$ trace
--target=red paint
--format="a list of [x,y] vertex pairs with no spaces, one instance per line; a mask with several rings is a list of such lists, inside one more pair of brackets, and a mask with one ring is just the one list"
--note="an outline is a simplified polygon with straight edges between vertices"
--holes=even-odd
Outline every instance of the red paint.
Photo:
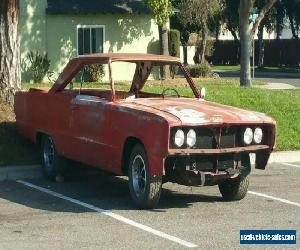
[[[133,93],[115,91],[111,75],[111,90],[94,90],[82,89],[80,97],[77,90],[67,90],[66,86],[84,64],[97,63],[110,63],[114,61],[141,62],[154,62],[175,63],[182,67],[179,59],[172,57],[138,54],[97,54],[99,55],[82,56],[71,60],[56,82],[50,90],[31,89],[27,92],[17,92],[15,98],[15,109],[17,125],[22,134],[36,143],[38,133],[44,133],[52,136],[56,145],[59,154],[68,158],[82,162],[86,164],[101,168],[116,174],[122,174],[122,161],[124,146],[127,139],[132,137],[141,141],[146,149],[151,175],[164,175],[164,161],[169,154],[177,152],[170,148],[170,132],[172,127],[229,127],[233,125],[250,126],[266,126],[268,130],[268,139],[265,143],[265,155],[268,157],[274,146],[275,140],[275,121],[265,115],[198,99],[199,94],[188,72],[184,71],[187,79],[195,95],[195,98],[162,98],[154,95],[150,98],[139,98],[132,100],[124,100]],[[203,115],[200,122],[185,122],[173,113],[183,110],[193,111]],[[179,149],[181,155],[190,155],[189,150]],[[244,151],[241,147],[229,150],[238,153]],[[258,152],[261,148],[252,147],[250,152]]]

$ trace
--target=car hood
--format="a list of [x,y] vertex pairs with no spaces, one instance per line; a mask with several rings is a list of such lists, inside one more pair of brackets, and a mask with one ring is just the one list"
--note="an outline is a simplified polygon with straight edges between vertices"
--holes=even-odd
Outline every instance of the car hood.
[[275,124],[275,121],[271,118],[262,113],[250,111],[206,101],[202,99],[182,98],[167,98],[163,99],[159,98],[145,98],[141,99],[136,99],[124,102],[122,105],[130,108],[148,112],[155,114],[164,118],[171,124],[177,123],[179,125],[199,125],[222,124],[248,124],[267,123]]

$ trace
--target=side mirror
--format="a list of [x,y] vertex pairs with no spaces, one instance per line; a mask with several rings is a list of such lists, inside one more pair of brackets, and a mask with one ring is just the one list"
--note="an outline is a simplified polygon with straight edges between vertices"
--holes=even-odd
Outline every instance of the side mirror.
[[201,99],[205,99],[206,93],[206,88],[204,87],[203,86],[200,90],[200,97]]

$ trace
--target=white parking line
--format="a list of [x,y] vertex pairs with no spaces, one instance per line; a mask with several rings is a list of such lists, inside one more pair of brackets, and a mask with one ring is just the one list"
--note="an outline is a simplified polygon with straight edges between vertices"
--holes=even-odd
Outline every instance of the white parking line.
[[280,163],[283,165],[290,166],[298,168],[300,168],[300,165],[298,165],[287,163]]
[[279,198],[272,196],[267,195],[265,194],[252,191],[248,191],[248,193],[262,197],[271,199],[282,202],[287,204],[296,206],[300,207],[300,203],[293,202],[285,199]]
[[79,200],[68,197],[61,194],[42,187],[33,184],[25,181],[19,180],[17,182],[26,186],[58,198],[68,201],[75,204],[89,209],[105,215],[113,218],[124,223],[140,229],[153,234],[160,237],[174,242],[186,247],[193,248],[198,246],[190,242],[188,242],[176,237],[157,230],[145,225],[141,224],[130,219],[126,218],[122,216],[108,211],[90,204],[79,201]]

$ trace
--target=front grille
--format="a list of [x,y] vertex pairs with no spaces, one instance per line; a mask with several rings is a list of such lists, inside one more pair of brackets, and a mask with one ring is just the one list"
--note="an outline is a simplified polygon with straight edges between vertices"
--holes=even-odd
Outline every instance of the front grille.
[[213,155],[201,155],[193,156],[169,157],[166,159],[165,166],[168,168],[179,168],[186,169],[187,167],[198,171],[215,171],[216,169],[221,170],[225,170],[229,168],[234,168],[234,164],[235,160],[237,160],[236,156],[233,154],[225,154],[223,155],[218,155],[217,157]]
[[[243,140],[243,133],[246,127],[250,127],[254,130],[256,126],[240,126],[237,125],[229,127],[211,127],[213,128],[203,127],[195,128],[191,127],[175,128],[177,127],[172,128],[170,135],[170,148],[179,148],[174,145],[174,138],[175,134],[178,129],[182,129],[186,135],[191,128],[195,130],[197,136],[197,140],[195,146],[193,146],[193,149],[202,149],[231,148],[245,146]],[[267,132],[272,130],[267,130],[266,126],[260,126],[263,130],[263,140],[261,144],[267,144],[270,136]],[[180,149],[189,148],[185,143]],[[255,145],[254,141],[251,145]]]
[[217,158],[214,156],[209,156],[209,155],[193,157],[187,158],[190,160],[194,161],[196,164],[196,169],[200,171],[204,171],[204,170],[208,171],[212,171],[216,165],[218,170],[224,170],[228,168],[232,168],[234,165],[234,156],[230,154],[226,154],[228,155],[221,155]]
[[214,136],[213,130],[206,128],[198,128],[200,129],[195,129],[197,135],[197,139],[196,144],[194,147],[195,148],[203,149],[208,148],[213,148],[214,142],[213,138]]
[[236,142],[235,144],[237,133],[237,132],[235,128],[221,128],[223,129],[217,128],[213,129],[205,128],[198,128],[197,130],[196,128],[197,138],[197,142],[194,148],[204,149],[211,148],[216,148],[218,147],[218,135],[221,131],[220,145],[219,146],[221,148],[230,148],[235,147]]

